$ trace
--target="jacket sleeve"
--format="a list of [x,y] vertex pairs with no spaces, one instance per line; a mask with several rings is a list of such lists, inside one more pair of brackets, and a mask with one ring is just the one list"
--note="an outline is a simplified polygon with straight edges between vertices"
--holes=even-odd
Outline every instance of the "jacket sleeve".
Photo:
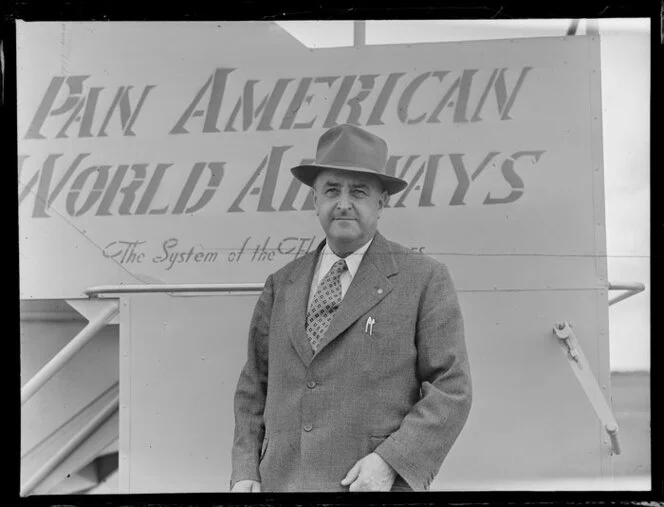
[[273,287],[272,274],[267,279],[262,293],[254,309],[249,329],[247,360],[238,380],[234,400],[235,427],[232,454],[232,462],[231,487],[240,480],[248,479],[260,481],[259,468],[260,453],[265,431],[263,415],[267,390],[268,366],[268,352],[269,330],[273,300]]
[[417,367],[421,388],[421,397],[404,419],[399,429],[387,438],[375,451],[416,491],[426,491],[465,424],[470,409],[472,392],[469,365],[464,336],[463,320],[454,285],[446,266],[439,263],[434,268],[420,299],[416,327]]

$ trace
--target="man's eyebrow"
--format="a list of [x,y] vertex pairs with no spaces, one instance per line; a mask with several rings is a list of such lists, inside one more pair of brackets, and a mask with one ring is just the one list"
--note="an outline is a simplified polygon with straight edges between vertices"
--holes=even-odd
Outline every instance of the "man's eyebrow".
[[[370,188],[368,183],[361,182],[359,183],[353,183],[349,185],[353,189],[366,189]],[[322,187],[332,187],[337,188],[342,186],[342,184],[338,182],[334,181],[326,181],[322,182]]]

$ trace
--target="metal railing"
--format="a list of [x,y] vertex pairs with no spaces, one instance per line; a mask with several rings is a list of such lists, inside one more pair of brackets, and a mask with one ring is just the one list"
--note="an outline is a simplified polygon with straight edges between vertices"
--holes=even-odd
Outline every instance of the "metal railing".
[[107,306],[100,314],[97,318],[92,320],[44,366],[21,388],[21,403],[22,405],[70,360],[78,352],[82,349],[85,344],[89,342],[92,337],[118,313],[119,309],[119,305],[117,301],[110,301]]
[[[205,293],[216,292],[239,293],[260,293],[265,285],[262,283],[245,283],[241,284],[151,284],[95,286],[83,291],[89,298],[96,298],[101,294],[157,293]],[[608,291],[623,290],[626,292],[609,300],[609,306],[622,301],[645,290],[645,284],[638,282],[609,282]]]
[[119,404],[119,394],[117,394],[89,421],[61,448],[29,479],[22,486],[20,490],[20,495],[25,496],[29,494],[48,477],[48,475],[79,447],[95,431],[112,415],[118,410]]
[[96,286],[85,290],[84,293],[91,298],[95,298],[102,294],[153,293],[202,293],[217,292],[240,293],[260,293],[264,287],[264,283],[243,283],[241,284],[148,284],[126,285],[116,285]]

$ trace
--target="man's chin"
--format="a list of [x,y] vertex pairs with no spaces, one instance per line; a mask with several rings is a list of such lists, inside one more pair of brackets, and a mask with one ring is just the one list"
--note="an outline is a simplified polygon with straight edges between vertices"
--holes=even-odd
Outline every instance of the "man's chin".
[[346,221],[336,220],[331,223],[329,230],[329,233],[334,236],[345,237],[351,238],[360,236],[361,234],[357,226],[356,222],[352,221]]
[[361,235],[356,231],[346,228],[341,229],[333,225],[328,232],[328,237],[332,240],[336,242],[343,243],[351,243],[359,239]]

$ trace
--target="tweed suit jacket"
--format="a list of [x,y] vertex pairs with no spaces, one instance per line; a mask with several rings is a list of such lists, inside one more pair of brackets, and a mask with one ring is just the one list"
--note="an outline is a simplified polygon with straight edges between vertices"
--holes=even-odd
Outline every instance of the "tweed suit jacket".
[[[262,491],[348,491],[340,482],[356,461],[374,451],[381,456],[414,491],[426,491],[465,423],[471,406],[471,381],[461,313],[452,279],[444,264],[389,241],[376,233],[315,355],[305,332],[308,293],[323,241],[315,251],[293,261],[268,277],[254,311],[249,330],[247,361],[238,380],[234,403],[235,419],[231,485],[244,478],[262,482]],[[371,334],[367,333],[367,318],[376,319]]]

